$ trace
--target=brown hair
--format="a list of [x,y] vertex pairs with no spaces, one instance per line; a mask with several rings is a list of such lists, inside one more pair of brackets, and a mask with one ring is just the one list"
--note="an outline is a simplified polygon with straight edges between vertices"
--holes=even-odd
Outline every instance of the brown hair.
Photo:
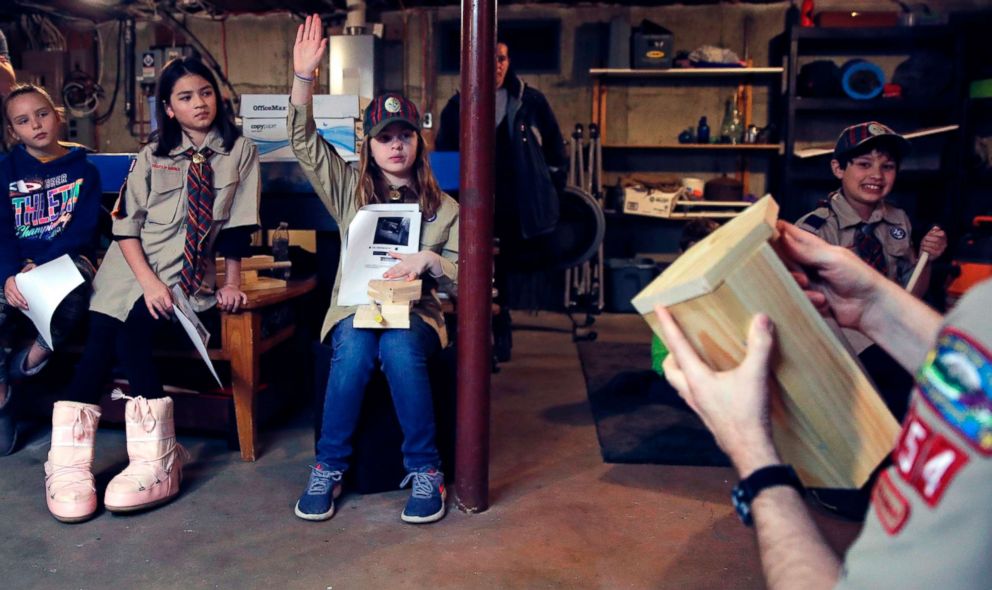
[[[430,219],[435,215],[441,206],[443,193],[436,181],[430,165],[427,146],[419,130],[415,130],[418,141],[416,157],[413,164],[414,176],[411,188],[418,195],[420,208],[425,219]],[[371,137],[366,137],[360,150],[359,171],[359,185],[357,193],[357,208],[374,203],[383,203],[388,201],[376,194],[376,181],[384,178],[379,167],[375,162],[370,150]]]
[[15,85],[3,100],[2,108],[5,133],[10,144],[17,143],[19,140],[13,132],[13,126],[9,118],[7,111],[10,102],[17,97],[31,93],[35,93],[41,96],[49,105],[59,118],[60,122],[64,122],[65,118],[65,112],[63,108],[56,105],[50,95],[43,87],[34,84],[26,83]]

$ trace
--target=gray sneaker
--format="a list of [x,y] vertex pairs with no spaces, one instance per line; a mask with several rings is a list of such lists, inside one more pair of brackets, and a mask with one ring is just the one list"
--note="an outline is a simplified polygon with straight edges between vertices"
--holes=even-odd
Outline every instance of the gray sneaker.
[[326,466],[321,463],[317,463],[311,467],[311,472],[306,489],[299,499],[294,509],[295,516],[305,520],[316,521],[328,520],[333,516],[335,508],[335,501],[340,495],[342,491],[342,471],[328,471]]

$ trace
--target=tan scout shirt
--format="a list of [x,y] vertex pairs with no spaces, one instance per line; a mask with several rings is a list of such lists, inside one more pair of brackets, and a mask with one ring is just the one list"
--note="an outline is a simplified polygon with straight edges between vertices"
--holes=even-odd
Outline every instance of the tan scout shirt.
[[[314,190],[339,226],[343,253],[350,225],[357,212],[356,199],[359,177],[357,171],[346,163],[317,133],[313,119],[311,105],[289,105],[287,121],[292,149]],[[423,275],[425,295],[415,304],[413,310],[438,332],[442,347],[447,345],[447,336],[437,290],[439,286],[450,292],[454,292],[458,270],[458,203],[445,193],[441,205],[434,219],[422,219],[419,250],[430,250],[440,255],[443,274],[439,279]],[[343,264],[339,262],[329,307],[321,331],[321,339],[325,338],[337,323],[355,313],[358,306],[338,306],[337,302]]]
[[892,455],[893,465],[884,472],[873,489],[872,504],[859,539],[849,548],[838,589],[987,589],[992,587],[992,506],[989,494],[992,484],[992,316],[992,281],[986,281],[972,289],[948,316],[935,346],[919,370],[910,409]]
[[[911,241],[911,225],[908,217],[904,211],[883,201],[873,212],[866,223],[877,223],[873,233],[882,243],[886,262],[888,278],[904,286],[908,283],[918,259]],[[829,243],[853,250],[857,227],[863,220],[838,190],[828,196],[828,206],[822,206],[798,219],[796,226],[815,234]],[[842,328],[842,332],[857,355],[871,345],[872,341],[858,331]]]
[[[194,145],[184,134],[183,142],[171,152],[169,157],[158,157],[153,154],[156,144],[147,145],[138,154],[126,181],[125,189],[116,206],[118,212],[113,221],[114,236],[139,238],[149,265],[163,283],[170,287],[178,282],[182,268],[188,198],[187,175],[191,160],[181,153]],[[210,147],[215,153],[209,161],[213,170],[215,193],[212,227],[206,239],[206,252],[211,252],[218,234],[222,229],[259,224],[260,177],[257,149],[253,142],[240,136],[229,151],[225,149],[220,135],[212,129],[205,140],[203,147]],[[90,309],[124,321],[137,300],[143,296],[143,291],[123,256],[118,243],[114,242],[108,250],[93,282],[93,294]],[[216,280],[213,255],[207,257],[207,265],[203,283],[190,302],[198,312],[207,309],[216,303],[212,290]]]

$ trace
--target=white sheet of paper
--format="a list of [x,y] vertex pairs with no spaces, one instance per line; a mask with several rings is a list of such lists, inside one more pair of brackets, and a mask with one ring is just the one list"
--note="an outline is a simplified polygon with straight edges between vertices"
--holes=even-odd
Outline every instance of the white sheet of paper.
[[207,351],[207,345],[211,335],[199,319],[187,298],[178,285],[174,285],[171,290],[173,297],[173,313],[186,332],[194,346],[220,387],[223,387]]
[[85,281],[69,255],[65,254],[47,263],[38,266],[28,272],[15,275],[15,282],[23,297],[28,301],[29,310],[20,310],[32,321],[39,333],[51,349],[54,350],[51,334],[51,320],[58,306],[71,291]]
[[373,204],[360,209],[349,226],[347,242],[344,248],[342,278],[337,303],[342,306],[359,305],[369,303],[368,284],[370,280],[381,279],[384,272],[398,262],[387,252],[412,253],[419,251],[421,216],[418,204]]

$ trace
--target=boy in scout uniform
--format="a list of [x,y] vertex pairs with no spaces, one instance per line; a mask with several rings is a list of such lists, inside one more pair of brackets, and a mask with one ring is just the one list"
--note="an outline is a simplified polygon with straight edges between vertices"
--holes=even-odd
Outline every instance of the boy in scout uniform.
[[986,589],[992,579],[992,513],[988,503],[988,484],[992,479],[992,351],[992,280],[974,287],[945,318],[841,249],[781,221],[778,252],[808,272],[804,285],[811,302],[820,309],[829,309],[843,326],[855,327],[878,342],[917,378],[909,413],[894,447],[892,464],[879,477],[872,494],[871,509],[859,537],[841,561],[817,529],[802,498],[802,488],[790,467],[782,465],[770,431],[768,368],[774,349],[774,329],[766,315],[757,316],[750,327],[746,357],[741,366],[717,373],[699,358],[670,314],[659,306],[656,311],[670,353],[664,375],[709,426],[742,479],[734,494],[738,511],[755,529],[768,588]]
[[[918,257],[911,244],[911,225],[906,212],[885,201],[893,188],[901,161],[911,147],[908,141],[885,125],[872,121],[851,126],[845,129],[838,138],[830,165],[834,175],[841,183],[841,187],[829,195],[816,210],[799,219],[798,226],[819,236],[829,243],[851,249],[870,265],[893,281],[905,286],[914,270]],[[920,297],[927,289],[930,264],[943,253],[947,245],[946,234],[936,226],[921,240],[920,253],[928,253],[928,263],[914,289],[914,294]]]
[[[817,209],[799,219],[798,226],[817,235],[829,243],[847,248],[882,274],[902,286],[906,286],[919,259],[911,240],[912,228],[906,212],[885,201],[893,188],[901,161],[911,147],[908,141],[888,127],[874,121],[849,126],[839,135],[830,165],[834,175],[841,183],[841,187],[829,195]],[[901,419],[905,412],[911,376],[861,332],[843,327],[842,332],[877,386],[896,418]],[[928,254],[928,260],[913,290],[913,295],[921,296],[928,287],[931,263],[943,253],[947,245],[946,234],[935,226],[921,241],[919,252]]]

